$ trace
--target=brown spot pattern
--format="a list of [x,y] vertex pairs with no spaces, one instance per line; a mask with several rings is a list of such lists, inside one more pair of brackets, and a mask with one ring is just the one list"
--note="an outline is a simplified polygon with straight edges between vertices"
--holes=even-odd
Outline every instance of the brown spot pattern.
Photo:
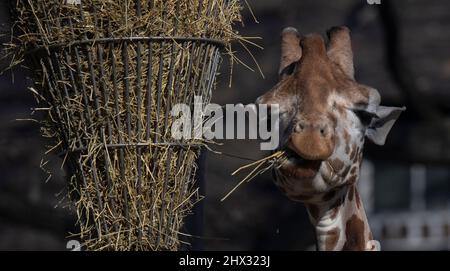
[[354,197],[354,194],[355,190],[353,186],[352,186],[347,189],[349,189],[348,193],[348,197],[349,201],[352,201]]
[[359,154],[358,162],[361,164],[363,159],[363,154],[362,150]]
[[356,153],[353,159],[354,164],[355,163],[359,163],[359,153]]
[[357,175],[351,175],[348,180],[348,184],[352,185],[356,183],[357,179]]
[[353,145],[352,148],[350,155],[350,160],[353,161],[354,161],[355,158],[357,153],[357,149],[355,145]]
[[344,138],[346,147],[346,152],[348,155],[350,142],[350,137],[349,133],[345,130],[344,131],[344,136],[343,134]]
[[330,230],[327,233],[327,237],[325,243],[325,250],[330,251],[328,250],[333,250],[336,246],[339,239],[340,231],[341,230],[337,227]]
[[355,187],[355,195],[357,207],[359,209],[361,209],[361,201],[359,193]]
[[[313,123],[324,122],[335,128],[338,122],[345,121],[347,112],[343,106],[335,104],[338,115],[334,113],[326,117],[329,112],[328,97],[333,89],[345,99],[355,102],[360,100],[363,104],[368,102],[369,89],[355,83],[353,76],[343,69],[342,65],[338,65],[329,59],[323,39],[318,35],[311,35],[301,40],[302,53],[298,51],[300,49],[298,36],[286,33],[284,42],[294,41],[287,47],[297,50],[296,58],[290,58],[291,51],[283,51],[282,56],[288,59],[286,63],[282,62],[281,69],[301,56],[302,61],[296,63],[295,73],[282,79],[272,90],[261,97],[260,102],[270,104],[281,104],[287,109],[292,110],[295,103],[290,102],[298,98],[299,104],[297,116],[308,116],[307,121]],[[356,201],[357,208],[362,208],[360,197],[356,188],[353,184],[357,183],[359,165],[347,166],[347,160],[333,159],[330,164],[337,174],[345,180],[345,186],[350,185],[347,194],[337,197],[338,190],[344,187],[337,188],[325,194],[305,195],[293,190],[294,185],[291,177],[308,181],[316,176],[321,164],[317,162],[310,162],[301,166],[284,167],[280,169],[277,185],[293,200],[304,202],[312,219],[318,219],[322,210],[316,205],[312,204],[313,200],[333,201],[329,207],[332,211],[331,216],[334,218],[339,215],[342,204],[347,199]],[[356,215],[352,215],[346,222],[345,228],[335,228],[327,233],[326,246],[327,251],[335,248],[341,234],[346,236],[345,250],[361,250],[365,249],[364,222]],[[342,134],[327,134],[327,141],[332,142],[337,145],[344,144],[346,156],[353,164],[362,162],[362,145],[365,137],[353,138],[349,131],[344,129]],[[301,150],[307,149],[306,154],[312,156],[318,154],[313,150],[309,151],[312,146],[319,146],[321,142],[314,144],[304,138],[300,138],[296,145],[302,146]],[[324,140],[320,136],[320,141]]]
[[330,164],[335,171],[338,172],[342,170],[344,166],[344,164],[342,160],[338,159],[334,159],[330,161]]
[[364,250],[365,249],[364,226],[364,222],[358,217],[354,214],[350,218],[346,223],[345,232],[346,237],[346,241],[343,247],[343,250],[360,251]]
[[345,153],[348,154],[350,153],[350,149],[349,145],[346,145],[345,149]]
[[341,176],[344,177],[346,177],[351,168],[351,166],[347,166],[344,170]]
[[331,219],[335,219],[339,213],[340,207],[341,206],[334,206],[336,207],[332,208],[332,212],[330,216]]

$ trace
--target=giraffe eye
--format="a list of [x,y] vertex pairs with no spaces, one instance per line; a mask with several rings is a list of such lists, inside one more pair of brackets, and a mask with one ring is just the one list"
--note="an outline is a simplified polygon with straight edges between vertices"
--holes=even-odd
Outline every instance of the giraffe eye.
[[280,118],[283,117],[287,116],[288,112],[286,111],[281,111],[280,113],[279,111],[279,116]]

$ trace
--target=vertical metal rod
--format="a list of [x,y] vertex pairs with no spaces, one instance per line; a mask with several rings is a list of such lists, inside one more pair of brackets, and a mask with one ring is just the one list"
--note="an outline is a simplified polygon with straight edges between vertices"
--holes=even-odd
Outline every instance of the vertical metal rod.
[[[159,125],[160,127],[159,118],[161,104],[162,86],[162,79],[164,64],[163,60],[164,52],[164,41],[159,42],[159,66],[158,71],[157,88],[156,107],[156,111],[155,118],[156,118],[154,126],[155,134],[154,143],[159,143]],[[157,160],[159,153],[159,149],[155,148],[152,154],[152,163],[153,161],[152,173],[156,175]],[[161,28],[164,30],[164,23],[167,16],[164,2],[163,1],[162,14],[163,18]],[[151,217],[153,220],[153,207],[150,212],[152,212]],[[160,239],[161,231],[158,234],[158,240]],[[164,31],[162,31],[162,36]],[[149,226],[149,231],[151,228]]]
[[[56,75],[52,64],[51,55],[48,55],[46,59],[47,66],[49,69],[45,72],[46,74],[47,82],[49,86],[50,92],[52,96],[53,102],[54,100],[56,104],[58,100],[60,104],[65,102],[61,94],[61,92],[58,86],[58,82],[59,82],[58,78]],[[65,121],[63,116],[59,108],[59,106],[55,106],[55,108],[57,112],[57,116],[59,120],[59,128],[63,137],[64,144],[67,145],[69,141],[70,135],[70,133],[68,134],[65,132],[70,131],[66,126],[67,122]],[[52,82],[51,84],[50,76],[53,78],[54,85],[52,88]],[[50,74],[47,74],[49,70]]]
[[[171,106],[172,95],[173,89],[173,80],[175,65],[175,56],[177,53],[176,47],[177,43],[173,41],[171,45],[171,49],[169,67],[169,71],[168,82],[166,86],[166,92],[165,90],[166,99],[165,114],[164,127],[166,128],[165,132],[166,132],[170,131],[167,129],[168,125],[168,117]],[[179,12],[179,2],[177,2],[176,6],[176,10],[174,18],[174,31],[173,35],[175,36],[177,35],[177,31],[178,25],[177,20]],[[166,137],[166,134],[164,134],[164,137]]]
[[[179,68],[177,74],[177,79],[175,83],[174,84],[173,91],[174,99],[173,103],[176,104],[180,103],[181,94],[180,86],[182,79],[186,76],[185,65],[185,49],[181,49],[180,52],[181,53],[180,58]],[[187,46],[185,45],[190,43],[181,43],[182,47]]]
[[166,159],[165,172],[165,181],[163,185],[163,188],[161,196],[160,220],[159,227],[158,225],[159,233],[157,239],[157,247],[161,246],[160,245],[161,239],[164,239],[164,245],[166,242],[167,235],[165,239],[162,232],[165,232],[162,227],[165,221],[164,220],[164,212],[166,208],[165,203],[166,203],[165,198],[167,192],[167,188],[169,179],[170,164],[172,155],[172,150],[169,146]]
[[[77,83],[75,80],[75,76],[72,70],[73,70],[70,66],[72,62],[72,60],[68,52],[68,49],[64,49],[64,57],[67,64],[65,65],[68,65],[67,70],[69,74],[69,78],[72,89],[76,97],[78,97],[79,93],[77,85]],[[78,132],[75,132],[75,136],[78,142],[78,147],[80,148],[84,148],[84,144],[83,144],[81,136]],[[87,123],[84,116],[83,112],[80,112],[79,116],[82,123]],[[73,146],[67,146],[69,149],[73,147],[77,148],[76,144]]]
[[[178,53],[176,49],[177,44],[174,40],[171,45],[168,81],[166,87],[165,93],[166,97],[165,111],[164,128],[165,126],[164,140],[167,140],[167,132],[169,131],[168,127],[169,112],[171,108],[171,102],[173,95],[174,88],[173,85],[173,81],[175,65],[175,57]],[[178,25],[177,21],[179,12],[179,1],[176,4],[176,9],[174,19],[174,26],[173,35],[175,36],[177,35]],[[167,238],[170,234],[170,228],[166,226],[166,233],[165,231],[166,236],[165,241],[166,247],[168,241],[171,241]],[[166,186],[162,189],[167,191],[167,187],[169,182],[168,178],[169,174],[166,175],[167,181],[163,184]],[[171,198],[168,203],[168,211],[170,211],[173,201]],[[169,216],[168,226],[172,224],[171,218],[173,216]]]
[[[184,88],[184,95],[183,100],[184,102],[187,101],[188,96],[186,95],[189,93],[189,89],[191,80],[194,80],[191,78],[192,72],[193,61],[195,50],[196,44],[195,42],[191,42],[190,45],[191,45],[191,49],[189,55],[189,60],[188,69],[187,73],[186,84]],[[192,82],[194,82],[193,84],[195,85],[195,81]]]
[[[87,44],[83,48],[85,52],[88,65],[90,78],[92,89],[90,96],[94,101],[94,106],[97,117],[100,120],[102,117],[99,102],[97,91],[97,84],[95,71],[93,57],[91,53],[91,48]],[[89,163],[92,169],[94,185],[96,190],[97,200],[100,210],[104,211],[103,210],[103,201],[100,192],[100,187],[99,180],[97,174],[97,169],[92,167],[95,162],[89,157]],[[98,134],[99,131],[97,129],[100,127],[91,127],[91,131],[92,135]],[[98,218],[103,221],[103,225],[106,232],[108,228],[106,224],[105,218]],[[92,6],[94,14],[95,14],[95,6]],[[99,231],[99,237],[101,238],[102,233]],[[87,39],[86,33],[83,38]],[[95,18],[95,23],[97,23],[96,16]],[[84,19],[82,16],[82,22]],[[101,139],[104,141],[104,138]],[[83,12],[80,13],[83,14]]]
[[[142,47],[140,40],[139,42],[138,40],[137,45],[136,82],[137,112],[136,137],[137,142],[141,144],[141,129],[142,119],[141,115],[142,95],[141,83],[142,71],[142,57],[141,53]],[[137,178],[137,203],[137,216],[139,220],[138,239],[140,244],[142,237],[142,229],[143,225],[142,216],[142,197],[141,193],[142,171],[142,167],[141,148],[136,146]],[[138,17],[142,16],[141,15],[141,5],[140,0],[136,0],[136,12]]]
[[[103,128],[102,129],[101,136],[105,142],[113,143],[112,138],[112,127],[110,117],[111,116],[108,111],[109,105],[109,95],[108,90],[106,86],[105,79],[106,77],[104,69],[103,49],[103,45],[98,45],[97,48],[100,76],[99,74],[100,84],[100,91],[103,97],[103,105],[104,117],[106,120],[107,136],[108,140],[105,140],[105,136]],[[115,212],[116,208],[115,207],[114,201],[110,196],[113,190],[113,186],[110,174],[110,158],[109,153],[106,146],[104,146],[105,150],[103,151],[104,153],[105,172],[107,184],[107,189],[108,193],[104,196],[108,199],[107,200],[110,207],[109,209],[115,218]],[[116,233],[118,230],[118,226],[115,222],[113,226]]]
[[132,135],[131,130],[132,130],[131,126],[132,126],[130,103],[130,98],[129,67],[128,46],[128,41],[124,41],[121,49],[122,51],[122,60],[124,64],[124,69],[123,67],[124,75],[124,79],[123,77],[124,85],[124,106],[126,109],[126,123],[128,139],[128,142],[131,143],[131,139]]
[[[162,77],[164,70],[163,71],[164,65],[164,46],[165,44],[163,40],[160,44],[159,53],[160,54],[159,61],[158,77],[157,86],[156,122],[154,127],[156,132],[155,135],[155,143],[159,143],[160,128],[159,130],[160,124],[159,116],[161,108],[162,88],[162,82],[163,78]],[[158,226],[159,230],[158,232],[157,243],[156,247],[159,247],[161,239],[161,235],[163,234],[162,229],[163,218],[161,215],[163,211],[164,197],[164,192],[165,184],[163,187],[163,194],[161,197],[161,199],[160,222]],[[161,30],[161,35],[164,35],[165,25],[164,25],[166,21],[167,17],[166,7],[166,3],[162,2],[162,18],[163,18],[161,26],[162,32]],[[155,148],[153,155],[153,165],[152,172],[156,174],[157,161],[159,153],[159,148]]]
[[159,43],[160,48],[159,67],[158,72],[157,91],[156,112],[155,118],[156,117],[154,128],[155,126],[155,136],[154,143],[158,143],[159,141],[159,116],[161,107],[162,83],[163,67],[164,59],[163,61],[164,49],[164,42]]
[[[90,49],[87,45],[84,49],[85,49],[90,74],[92,87],[92,92],[91,96],[93,96],[94,101],[94,105],[97,117],[99,120],[102,118],[101,113],[97,91],[97,85],[92,56]],[[97,174],[97,169],[93,167],[94,163],[90,157],[89,162],[92,169],[94,185],[96,190],[98,204],[100,210],[103,210],[103,202],[102,198],[100,194],[100,187],[99,180]],[[106,232],[108,228],[106,224],[105,218],[100,218],[98,219],[103,220],[103,224]],[[92,135],[99,133],[95,128],[97,127],[92,127]],[[99,231],[99,237],[101,238],[102,233]],[[104,139],[102,137],[102,142]]]
[[[153,45],[150,40],[148,43],[148,63],[147,78],[146,101],[146,142],[150,142],[151,136],[150,131],[151,133],[151,122],[152,102],[153,68],[153,63],[152,59],[153,51]],[[155,202],[154,197],[154,192],[151,188],[149,192],[150,193],[149,197],[153,203],[149,207],[149,222],[148,232],[149,234],[153,226],[153,219],[154,215],[153,210],[154,209],[153,202]],[[149,178],[148,182],[152,182],[152,178]],[[150,152],[153,150],[150,148]]]
[[152,58],[153,51],[152,48],[153,46],[151,41],[149,41],[148,44],[148,62],[147,79],[146,100],[146,134],[145,138],[148,143],[151,137],[150,133],[151,123],[152,99],[152,86],[153,80],[152,82],[153,77]]
[[[126,109],[126,123],[128,139],[128,143],[131,143],[132,137],[131,127],[132,125],[130,103],[130,98],[129,67],[128,46],[128,42],[124,41],[122,48],[122,54],[124,66],[123,68],[124,74],[124,79],[123,77],[125,87],[124,92],[124,106]],[[130,219],[128,199],[129,193],[128,186],[126,185],[127,181],[125,178],[122,181],[124,185],[124,193],[125,215],[129,225],[130,225]],[[128,231],[128,237],[130,243],[131,234],[132,232]]]
[[[193,214],[189,215],[186,219],[186,224],[185,228],[186,232],[193,236],[202,236],[203,232],[204,208],[204,201],[199,201],[194,207],[192,211]],[[206,156],[206,152],[203,148],[199,156],[196,161],[198,167],[195,172],[194,183],[194,189],[198,189],[199,195],[205,195],[205,183]],[[184,248],[187,250],[199,251],[203,250],[203,242],[201,238],[189,238],[190,247]]]
[[[117,70],[117,66],[114,51],[115,48],[114,43],[110,43],[110,49],[112,77],[114,93],[115,107],[116,120],[117,124],[118,136],[119,144],[123,144],[123,141],[121,133],[122,132],[122,128],[119,105],[119,96],[118,85]],[[119,153],[119,167],[120,175],[122,182],[125,182],[125,175],[124,154],[124,150],[122,147],[117,150]],[[125,210],[124,210],[126,221],[126,223],[129,223],[128,204],[127,192],[126,191],[122,191],[124,199]]]

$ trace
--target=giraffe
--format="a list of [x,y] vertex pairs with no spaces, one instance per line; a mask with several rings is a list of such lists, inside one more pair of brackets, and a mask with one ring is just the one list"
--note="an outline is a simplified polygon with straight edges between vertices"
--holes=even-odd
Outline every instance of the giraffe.
[[331,28],[327,31],[328,45],[319,34],[311,34],[303,36],[293,27],[284,28],[281,35],[281,57],[279,71],[279,82],[270,90],[257,99],[256,104],[278,105],[279,115],[280,150],[284,150],[289,159],[274,170],[274,182],[289,199],[304,203],[311,222],[315,229],[318,250],[379,250],[379,245],[373,238],[357,187],[363,155],[363,148],[366,138],[378,145],[384,145],[388,133],[404,108],[380,106],[380,94],[376,89],[356,82],[354,77],[353,54],[351,46],[350,30],[344,26]]

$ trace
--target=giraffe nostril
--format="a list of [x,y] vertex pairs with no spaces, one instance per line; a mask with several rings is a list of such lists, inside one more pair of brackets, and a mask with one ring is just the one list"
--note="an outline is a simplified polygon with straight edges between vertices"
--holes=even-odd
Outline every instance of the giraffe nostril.
[[301,132],[305,129],[305,125],[303,123],[299,122],[295,125],[295,132]]
[[320,131],[321,135],[323,136],[327,135],[326,134],[325,128],[321,128]]

